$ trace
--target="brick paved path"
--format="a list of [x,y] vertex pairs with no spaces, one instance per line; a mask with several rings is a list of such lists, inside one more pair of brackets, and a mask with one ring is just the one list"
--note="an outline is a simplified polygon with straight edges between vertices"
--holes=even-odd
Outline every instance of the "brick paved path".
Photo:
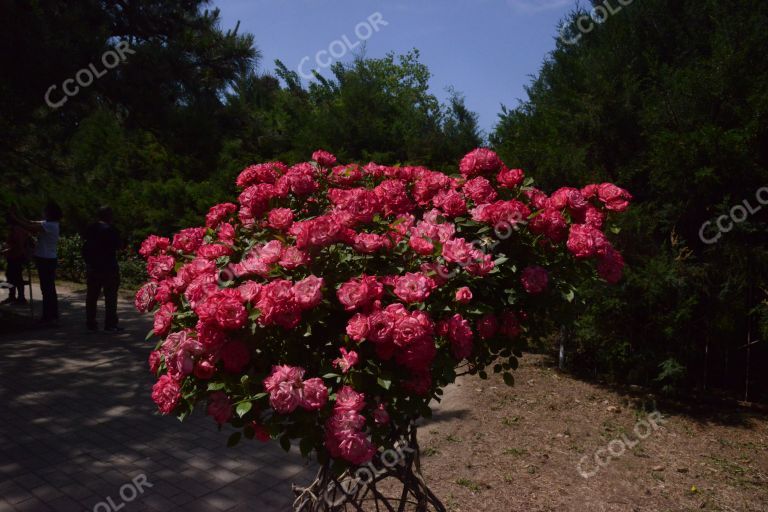
[[307,483],[313,472],[294,451],[287,455],[274,443],[245,442],[234,448],[226,448],[227,432],[218,432],[213,419],[199,415],[181,424],[175,418],[157,416],[149,394],[152,382],[146,363],[150,343],[143,340],[150,327],[150,319],[137,315],[127,301],[120,304],[121,323],[128,330],[122,334],[91,333],[84,328],[84,289],[74,289],[61,295],[61,327],[0,335],[0,511],[106,512],[171,511],[249,511],[266,512],[290,510],[291,482]]

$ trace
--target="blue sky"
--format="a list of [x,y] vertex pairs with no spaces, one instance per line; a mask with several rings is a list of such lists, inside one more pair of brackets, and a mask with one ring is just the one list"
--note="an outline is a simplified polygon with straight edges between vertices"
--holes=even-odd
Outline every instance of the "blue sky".
[[[232,28],[239,19],[241,32],[251,32],[263,57],[260,70],[272,72],[274,59],[280,59],[291,69],[298,71],[304,58],[303,72],[317,67],[316,55],[344,36],[353,45],[359,40],[355,27],[378,11],[386,24],[381,23],[365,42],[367,57],[380,57],[390,51],[403,53],[414,47],[421,51],[421,61],[432,71],[431,90],[442,100],[446,99],[446,87],[451,86],[465,95],[468,107],[479,114],[481,127],[488,133],[496,122],[501,104],[516,106],[519,99],[526,99],[524,87],[538,70],[546,54],[554,49],[560,20],[576,5],[576,0],[214,0],[214,5],[221,9],[223,28]],[[343,52],[343,45],[337,43],[332,49],[338,55]],[[353,57],[351,51],[335,60],[348,61]],[[332,57],[329,52],[320,55],[322,64]],[[358,34],[367,35],[368,27],[358,27]],[[328,69],[319,68],[320,73],[328,77]]]

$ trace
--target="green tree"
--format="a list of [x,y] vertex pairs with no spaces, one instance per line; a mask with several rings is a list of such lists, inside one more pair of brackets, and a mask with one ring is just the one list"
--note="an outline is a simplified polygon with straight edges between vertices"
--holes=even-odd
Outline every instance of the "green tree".
[[[627,6],[573,44],[560,41],[529,88],[529,101],[516,108],[504,110],[490,140],[509,164],[527,168],[549,190],[554,183],[567,182],[577,186],[592,182],[612,181],[630,190],[637,200],[623,220],[618,244],[624,251],[629,267],[623,284],[619,289],[589,288],[583,292],[591,308],[577,323],[575,364],[582,370],[601,371],[615,378],[644,382],[661,381],[744,389],[744,349],[748,330],[754,340],[761,325],[761,294],[768,276],[765,207],[712,245],[703,242],[698,234],[702,225],[747,199],[756,205],[755,194],[768,178],[768,61],[763,50],[768,42],[768,3],[744,0],[734,2],[647,0]],[[566,20],[566,26],[575,26],[578,10]],[[768,391],[765,376],[757,376],[764,392]]]

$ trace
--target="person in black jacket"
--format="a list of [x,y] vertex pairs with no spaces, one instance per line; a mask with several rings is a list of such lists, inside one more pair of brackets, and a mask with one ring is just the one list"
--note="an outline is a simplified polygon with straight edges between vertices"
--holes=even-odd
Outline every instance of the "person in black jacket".
[[87,228],[83,248],[83,255],[86,265],[86,281],[87,285],[86,302],[86,322],[88,330],[97,330],[98,326],[96,318],[98,300],[102,289],[104,293],[105,309],[105,330],[113,332],[123,330],[118,326],[117,305],[117,296],[120,280],[117,253],[123,246],[118,232],[113,226],[113,214],[111,208],[103,205],[98,211],[98,222],[92,224]]

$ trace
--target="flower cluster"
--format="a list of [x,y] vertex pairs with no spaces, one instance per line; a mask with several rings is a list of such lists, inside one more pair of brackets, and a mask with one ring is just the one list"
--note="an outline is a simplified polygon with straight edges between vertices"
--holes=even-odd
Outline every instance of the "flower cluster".
[[561,188],[549,195],[533,187],[522,170],[507,168],[495,152],[482,148],[468,153],[458,165],[459,174],[451,175],[416,166],[341,165],[329,151],[317,150],[310,161],[289,166],[278,161],[246,167],[235,180],[241,190],[237,202],[214,205],[206,215],[204,226],[185,229],[170,238],[152,235],[140,246],[150,279],[136,294],[136,309],[154,312],[154,334],[161,339],[149,358],[150,369],[158,378],[151,395],[161,413],[185,416],[202,400],[216,423],[234,426],[233,438],[279,439],[285,448],[297,439],[303,453],[355,465],[366,463],[399,432],[428,409],[430,401],[462,371],[481,372],[490,364],[504,373],[515,367],[524,340],[537,334],[538,320],[574,291],[572,276],[599,277],[611,284],[620,280],[625,261],[605,235],[612,216],[627,209],[631,194],[610,183]]

